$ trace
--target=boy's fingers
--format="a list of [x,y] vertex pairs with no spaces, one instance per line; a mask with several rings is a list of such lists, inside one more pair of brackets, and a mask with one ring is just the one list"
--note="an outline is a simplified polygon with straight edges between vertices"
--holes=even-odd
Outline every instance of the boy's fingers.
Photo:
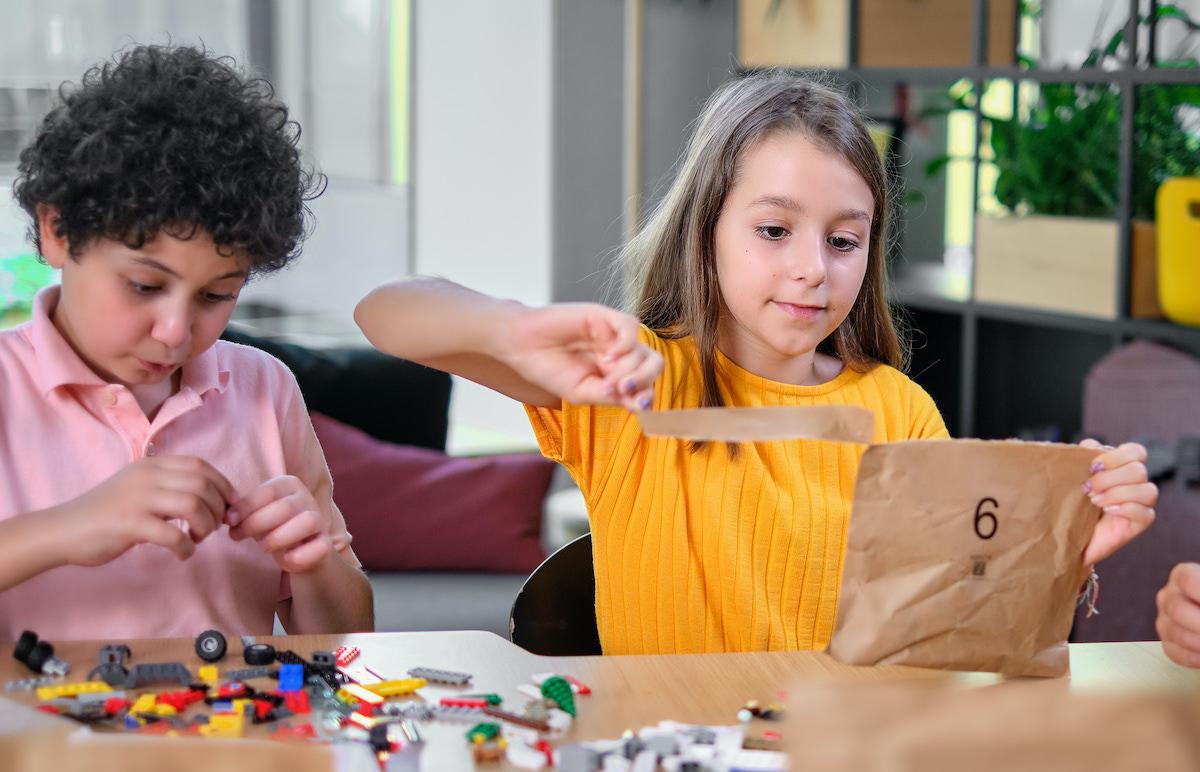
[[191,557],[195,550],[195,542],[178,527],[164,520],[152,518],[146,518],[143,523],[139,536],[144,543],[152,543],[172,551],[178,559],[183,560]]
[[307,508],[307,502],[299,498],[298,494],[291,494],[275,500],[256,510],[240,510],[242,520],[230,529],[230,536],[235,540],[247,538],[259,538],[282,525],[293,517],[295,513]]
[[170,470],[179,474],[200,475],[211,484],[223,500],[220,509],[224,511],[224,505],[232,501],[237,497],[232,485],[226,476],[206,461],[195,457],[185,456],[164,456],[156,459],[157,464],[164,470]]
[[197,542],[201,541],[217,527],[213,514],[204,500],[192,494],[172,489],[161,489],[153,494],[153,498],[147,502],[151,511],[160,521],[181,520],[187,523],[189,538]]
[[278,476],[267,481],[258,486],[244,496],[231,502],[230,508],[236,511],[242,519],[259,510],[276,500],[286,497],[294,491],[293,479],[288,476]]
[[262,536],[259,540],[260,545],[268,552],[276,552],[290,548],[295,547],[321,531],[321,525],[319,515],[311,509],[297,514]]
[[329,539],[323,535],[318,536],[282,554],[283,565],[297,568],[302,567],[312,567],[333,551]]
[[1182,563],[1177,565],[1172,569],[1169,580],[1169,585],[1177,588],[1187,597],[1196,602],[1200,603],[1200,564],[1194,563]]

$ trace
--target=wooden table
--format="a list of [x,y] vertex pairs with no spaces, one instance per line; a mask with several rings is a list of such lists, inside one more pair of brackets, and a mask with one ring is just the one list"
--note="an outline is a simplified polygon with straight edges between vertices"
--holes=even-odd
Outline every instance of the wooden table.
[[[442,696],[467,692],[499,692],[507,707],[517,710],[527,701],[516,689],[537,672],[570,674],[592,687],[593,695],[578,698],[578,719],[560,743],[618,737],[626,729],[636,729],[668,719],[691,723],[732,724],[745,700],[774,701],[787,686],[811,680],[890,680],[915,677],[993,683],[998,677],[986,674],[957,674],[894,666],[867,668],[846,666],[821,653],[799,652],[599,657],[541,657],[529,653],[488,632],[395,633],[325,636],[262,637],[257,640],[310,657],[313,650],[332,650],[342,644],[361,648],[359,661],[387,677],[402,678],[411,667],[422,666],[473,673],[474,678],[468,690],[431,684],[421,691],[426,701],[435,702]],[[1079,644],[1071,645],[1071,688],[1171,689],[1200,687],[1200,672],[1180,668],[1165,658],[1157,642],[1139,643]],[[426,723],[428,743],[421,762],[424,769],[469,769],[469,752],[463,735],[469,724]],[[131,663],[180,661],[194,672],[204,663],[194,654],[192,639],[130,641]],[[73,666],[68,681],[82,680],[95,664],[99,642],[56,642],[56,653]],[[0,680],[29,677],[30,673],[8,655],[12,644],[2,644]],[[227,657],[218,664],[222,671],[243,666],[239,641],[233,639]],[[5,696],[15,701],[36,705],[35,694],[10,691]],[[270,725],[254,727],[251,734],[267,735]],[[285,753],[277,744],[270,744],[267,755]],[[130,765],[121,765],[122,772],[132,772]],[[151,691],[172,689],[160,685]]]

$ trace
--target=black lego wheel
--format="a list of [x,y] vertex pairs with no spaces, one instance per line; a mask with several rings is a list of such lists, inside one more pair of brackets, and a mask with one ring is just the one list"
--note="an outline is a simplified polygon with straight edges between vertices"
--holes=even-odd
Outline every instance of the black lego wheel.
[[225,636],[217,630],[207,630],[198,635],[195,641],[195,651],[200,658],[207,662],[215,662],[223,658],[227,650],[227,642]]
[[274,663],[276,659],[276,652],[273,646],[266,644],[251,644],[244,647],[243,655],[246,664],[254,666],[265,666]]
[[26,630],[22,633],[15,646],[13,654],[14,659],[23,663],[27,661],[28,656],[38,641],[38,636],[31,631]]

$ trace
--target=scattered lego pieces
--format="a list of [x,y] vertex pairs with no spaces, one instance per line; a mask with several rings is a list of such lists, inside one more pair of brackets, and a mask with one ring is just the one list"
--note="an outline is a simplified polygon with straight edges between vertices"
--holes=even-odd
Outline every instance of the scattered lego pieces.
[[125,683],[125,688],[138,688],[157,683],[174,682],[187,687],[193,680],[190,672],[182,663],[176,662],[168,663],[138,663],[130,670]]
[[225,636],[218,630],[206,630],[197,636],[194,646],[196,654],[203,660],[207,662],[215,662],[220,660],[225,656],[227,649],[227,642]]
[[114,687],[124,686],[128,678],[128,670],[125,664],[126,659],[131,656],[131,650],[125,644],[108,644],[100,647],[98,654],[98,665],[88,674],[88,680],[102,680]]
[[272,668],[265,666],[259,666],[226,671],[226,678],[235,681],[245,681],[257,678],[278,678],[278,669]]
[[561,709],[572,716],[576,715],[574,700],[574,693],[569,682],[559,676],[553,676],[540,683],[541,695],[556,701]]
[[363,686],[356,684],[348,684],[339,689],[338,696],[347,695],[354,699],[370,705],[374,705],[382,703],[385,697]]
[[5,687],[5,691],[32,691],[39,687],[63,682],[64,677],[59,675],[53,675],[22,679],[16,679],[6,682]]
[[40,640],[36,634],[31,631],[25,630],[20,636],[14,648],[13,656],[34,672],[46,675],[66,675],[70,670],[69,664],[54,656],[54,648],[49,642]]
[[69,696],[76,696],[81,694],[101,692],[111,692],[112,688],[107,684],[101,681],[87,681],[85,682],[67,683],[38,687],[35,692],[40,700],[47,701],[60,697]]
[[408,670],[408,675],[417,678],[424,678],[430,682],[451,685],[467,685],[471,680],[473,675],[466,673],[423,667],[419,667]]
[[282,664],[279,669],[279,690],[285,692],[302,690],[304,683],[304,666],[301,664]]
[[427,686],[428,682],[425,678],[409,678],[362,685],[368,690],[384,698],[389,698],[411,694],[417,690]]
[[243,652],[243,659],[247,665],[256,666],[265,666],[273,664],[276,660],[276,651],[272,645],[252,643],[244,647]]
[[336,648],[334,652],[336,663],[339,667],[344,667],[354,660],[360,653],[359,647],[345,646],[343,645]]

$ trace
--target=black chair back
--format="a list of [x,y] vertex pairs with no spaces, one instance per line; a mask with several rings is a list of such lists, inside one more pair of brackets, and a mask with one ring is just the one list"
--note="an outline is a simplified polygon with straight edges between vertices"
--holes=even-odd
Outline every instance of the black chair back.
[[573,540],[546,558],[524,583],[514,602],[510,616],[510,637],[514,643],[535,654],[550,656],[596,655],[601,653],[595,614],[595,585],[590,532]]

